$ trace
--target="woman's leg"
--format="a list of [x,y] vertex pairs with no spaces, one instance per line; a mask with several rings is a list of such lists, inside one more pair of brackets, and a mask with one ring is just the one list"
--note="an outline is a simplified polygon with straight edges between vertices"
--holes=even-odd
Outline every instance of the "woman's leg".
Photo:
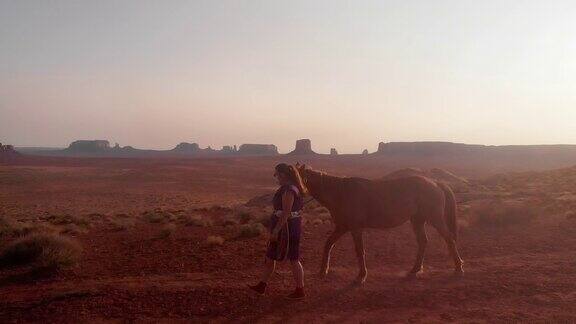
[[261,282],[266,283],[267,283],[270,277],[274,271],[275,270],[276,262],[275,260],[271,259],[267,256],[266,255],[265,261],[265,265],[264,270],[261,277]]
[[303,267],[300,261],[298,260],[291,260],[291,267],[294,280],[297,288],[302,289],[304,286],[304,278]]
[[259,283],[255,285],[249,285],[249,288],[253,290],[262,295],[266,292],[267,283],[271,275],[274,271],[275,269],[276,261],[266,256],[265,260],[265,264],[263,272],[261,276],[261,279]]

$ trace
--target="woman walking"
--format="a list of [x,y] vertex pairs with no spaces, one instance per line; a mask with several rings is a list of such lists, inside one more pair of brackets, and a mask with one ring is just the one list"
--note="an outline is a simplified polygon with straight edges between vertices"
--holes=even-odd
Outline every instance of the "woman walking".
[[286,297],[293,299],[300,299],[305,297],[304,288],[303,268],[300,261],[299,248],[300,244],[302,220],[300,213],[303,207],[303,196],[307,191],[296,168],[284,163],[280,163],[275,168],[274,176],[277,180],[279,187],[274,196],[273,201],[274,212],[271,217],[270,228],[270,238],[266,254],[264,270],[259,283],[248,287],[260,294],[264,294],[270,277],[275,270],[276,262],[289,259],[296,287],[295,291]]

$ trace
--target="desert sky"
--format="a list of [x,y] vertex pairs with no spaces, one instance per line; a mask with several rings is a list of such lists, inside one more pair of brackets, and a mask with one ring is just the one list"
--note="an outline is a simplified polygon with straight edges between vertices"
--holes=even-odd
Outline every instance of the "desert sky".
[[289,151],[297,138],[312,138],[314,150],[326,153],[332,146],[344,153],[358,153],[365,148],[374,151],[379,141],[412,141],[433,140],[485,144],[576,144],[576,1],[507,0],[319,1],[35,1],[1,0],[0,5],[0,142],[22,146],[65,146],[74,139],[104,139],[140,148],[167,149],[182,141],[197,142],[203,147],[248,143],[274,143],[283,152]]

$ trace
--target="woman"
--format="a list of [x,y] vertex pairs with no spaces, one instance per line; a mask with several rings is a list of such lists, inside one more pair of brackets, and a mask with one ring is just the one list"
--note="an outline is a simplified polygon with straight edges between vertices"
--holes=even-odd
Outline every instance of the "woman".
[[304,290],[303,268],[299,256],[299,248],[300,242],[302,221],[300,213],[303,207],[303,196],[306,190],[298,172],[295,167],[284,163],[276,165],[274,176],[277,180],[280,186],[274,195],[273,202],[274,212],[271,217],[270,234],[270,238],[265,260],[265,267],[259,283],[248,287],[260,294],[264,294],[271,274],[274,272],[277,261],[282,261],[289,258],[296,286],[295,291],[286,297],[293,299],[300,299],[305,297]]

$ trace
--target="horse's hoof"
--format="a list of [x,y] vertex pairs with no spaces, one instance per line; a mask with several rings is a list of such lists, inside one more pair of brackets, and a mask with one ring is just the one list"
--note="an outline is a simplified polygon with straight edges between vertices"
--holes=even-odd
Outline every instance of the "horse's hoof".
[[415,272],[413,271],[412,271],[406,274],[407,275],[403,278],[408,281],[413,280],[415,280],[422,276],[424,272],[423,270],[420,270]]
[[455,270],[452,275],[453,278],[460,278],[464,277],[464,271],[461,269],[457,270]]
[[325,279],[327,277],[328,273],[328,271],[321,271],[319,272],[314,276],[318,279]]
[[365,284],[367,277],[365,276],[360,276],[358,277],[354,280],[353,285],[357,286],[361,286]]

